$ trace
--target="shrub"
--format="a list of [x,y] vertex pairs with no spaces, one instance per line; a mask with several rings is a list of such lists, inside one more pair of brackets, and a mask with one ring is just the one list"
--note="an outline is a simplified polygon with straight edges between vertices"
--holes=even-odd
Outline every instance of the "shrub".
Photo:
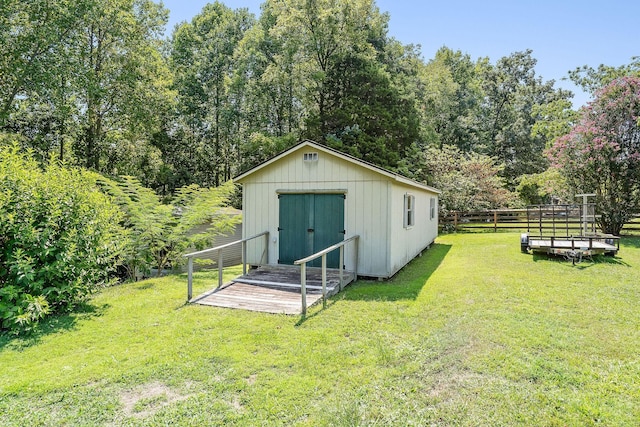
[[[105,193],[109,194],[124,213],[122,225],[131,233],[125,252],[124,265],[130,279],[138,272],[149,273],[151,266],[156,267],[159,276],[163,269],[177,266],[183,261],[182,256],[189,249],[203,249],[211,244],[215,236],[231,230],[240,218],[229,213],[226,208],[236,189],[230,181],[216,188],[202,188],[196,185],[190,185],[178,189],[171,204],[163,204],[157,194],[145,187],[136,178],[129,176],[122,176],[117,182],[104,178],[100,179],[99,184]],[[193,233],[194,228],[203,224],[211,224],[208,229],[200,233]]]
[[22,331],[30,329],[47,314],[67,311],[93,291],[109,282],[110,273],[115,269],[125,234],[119,224],[121,213],[98,188],[96,182],[98,175],[90,172],[62,167],[52,162],[43,171],[29,154],[22,154],[15,145],[0,147],[0,330]]

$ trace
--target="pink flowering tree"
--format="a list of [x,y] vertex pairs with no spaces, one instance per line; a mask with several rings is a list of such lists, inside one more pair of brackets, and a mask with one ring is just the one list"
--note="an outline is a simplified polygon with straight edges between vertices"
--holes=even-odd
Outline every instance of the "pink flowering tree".
[[568,134],[557,139],[547,151],[547,155],[553,166],[559,168],[566,178],[570,186],[578,193],[596,193],[597,212],[600,216],[599,224],[603,232],[617,235],[633,214],[640,211],[640,77],[624,77],[615,80],[595,94],[595,99],[580,111],[580,118]]

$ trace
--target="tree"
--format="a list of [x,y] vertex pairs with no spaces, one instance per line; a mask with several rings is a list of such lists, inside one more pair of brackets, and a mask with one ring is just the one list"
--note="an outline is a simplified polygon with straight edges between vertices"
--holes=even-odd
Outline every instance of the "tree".
[[0,5],[0,21],[7,24],[0,27],[0,127],[7,131],[25,136],[27,145],[36,150],[39,158],[45,163],[51,151],[57,150],[60,159],[68,159],[94,170],[111,173],[133,173],[152,180],[160,164],[158,153],[149,143],[152,134],[158,131],[163,111],[172,106],[168,86],[171,75],[161,54],[162,42],[161,37],[167,17],[167,10],[150,0],[84,0],[72,2],[62,0],[18,2],[11,0]]
[[288,51],[296,51],[297,72],[301,74],[300,78],[307,86],[306,98],[302,101],[307,105],[308,113],[316,117],[318,135],[308,135],[318,139],[327,134],[328,93],[329,87],[326,83],[327,75],[335,65],[349,55],[357,54],[364,55],[375,55],[375,49],[369,41],[371,31],[379,31],[386,26],[387,16],[381,15],[372,0],[341,1],[331,0],[286,0],[269,3],[277,21],[272,33],[282,40],[284,49]]
[[83,132],[78,150],[85,166],[96,170],[120,174],[136,171],[136,167],[123,169],[120,163],[128,158],[144,156],[146,151],[137,149],[142,145],[148,145],[151,134],[159,129],[157,118],[170,102],[168,88],[171,78],[166,64],[160,54],[160,37],[167,19],[167,9],[149,0],[114,0],[95,2],[78,30],[71,60],[77,68],[74,86],[77,92],[79,120]]
[[83,21],[91,5],[91,0],[80,0],[72,2],[57,0],[35,0],[26,2],[17,0],[0,1],[0,130],[27,136],[36,156],[42,161],[46,161],[54,148],[62,159],[67,155],[65,143],[72,139],[67,136],[74,133],[69,96],[70,76],[77,71],[69,58],[73,42],[77,34],[78,23]]
[[408,176],[433,186],[441,190],[439,209],[443,216],[452,211],[465,211],[504,208],[514,203],[514,195],[505,188],[503,180],[499,175],[500,167],[495,160],[485,155],[474,153],[467,153],[454,146],[445,145],[441,148],[431,146],[423,151],[414,146],[413,156],[404,161],[403,172]]
[[386,47],[391,44],[387,37],[388,15],[381,13],[372,0],[287,0],[267,2],[264,10],[268,11],[271,21],[268,40],[280,48],[281,53],[272,56],[273,61],[264,72],[278,82],[287,82],[283,89],[287,90],[289,82],[295,83],[293,89],[305,115],[301,135],[349,152],[359,158],[390,168],[395,168],[399,159],[410,144],[417,140],[419,125],[412,95],[404,93],[404,88],[394,74],[395,59],[400,59],[402,55],[387,55]]
[[599,65],[597,69],[585,65],[569,72],[569,76],[571,80],[585,91],[593,95],[600,89],[619,77],[630,76],[640,77],[640,57],[632,57],[630,64],[623,65],[619,67],[608,66],[603,64]]
[[493,66],[487,62],[481,64],[482,86],[485,95],[479,124],[481,137],[479,145],[476,150],[498,159],[504,166],[502,174],[510,188],[515,187],[517,177],[524,174],[539,173],[548,168],[543,153],[547,141],[542,133],[532,133],[532,128],[538,119],[535,113],[534,107],[563,99],[569,99],[571,92],[554,88],[554,80],[544,82],[535,73],[536,60],[531,56],[531,49],[523,52],[516,52],[507,57],[502,58]]
[[[326,99],[327,108],[325,113],[324,126],[327,133],[324,137],[328,145],[346,152],[356,157],[377,165],[395,170],[400,159],[411,144],[419,139],[419,119],[412,99],[402,96],[401,92],[393,83],[390,75],[378,62],[356,55],[346,57],[334,65],[328,74],[325,82],[328,89]],[[310,131],[314,128],[319,129],[311,124]]]
[[640,77],[622,77],[615,80],[596,93],[595,99],[580,111],[580,119],[568,134],[557,139],[547,154],[554,167],[559,168],[566,177],[569,184],[577,193],[596,193],[598,222],[604,233],[619,234],[623,226],[640,208]]
[[278,9],[272,2],[268,1],[262,5],[262,13],[257,23],[247,31],[236,53],[236,75],[242,74],[247,85],[246,115],[249,133],[261,132],[266,136],[282,137],[286,135],[299,136],[302,129],[304,89],[305,85],[300,72],[296,72],[296,66],[299,59],[299,47],[297,43],[281,36],[276,27],[278,23],[277,13]]
[[423,132],[427,135],[424,142],[438,146],[451,145],[456,146],[465,151],[478,150],[478,137],[477,118],[480,114],[479,109],[483,99],[483,93],[480,86],[481,82],[477,67],[468,54],[442,47],[436,52],[436,56],[424,66],[421,76],[421,82],[419,95],[422,105],[423,116],[422,121]]
[[173,134],[182,146],[182,153],[188,154],[191,178],[204,185],[216,186],[231,178],[232,173],[237,172],[238,155],[240,143],[244,97],[244,83],[241,74],[236,73],[234,54],[246,31],[254,25],[254,18],[246,9],[232,10],[217,1],[205,6],[200,14],[196,15],[190,23],[184,23],[177,27],[172,39],[171,62],[176,72],[175,88],[178,93],[178,131]]

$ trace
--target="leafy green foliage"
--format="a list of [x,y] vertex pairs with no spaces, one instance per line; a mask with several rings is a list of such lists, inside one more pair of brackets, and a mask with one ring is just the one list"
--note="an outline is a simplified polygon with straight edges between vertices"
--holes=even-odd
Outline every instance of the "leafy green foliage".
[[[125,248],[124,263],[128,277],[134,277],[137,272],[148,273],[151,266],[156,267],[158,276],[165,268],[178,266],[181,262],[183,254],[189,249],[202,249],[209,244],[216,235],[230,230],[241,219],[225,209],[235,190],[232,183],[228,182],[217,188],[212,189],[191,185],[178,189],[171,204],[163,204],[157,194],[145,187],[134,177],[124,176],[117,182],[103,178],[98,182],[104,191],[109,194],[124,213],[123,225],[130,233],[129,245]],[[203,224],[210,224],[209,228],[199,233],[193,233],[193,228]]]
[[[388,35],[389,16],[380,11],[374,0],[265,0],[258,19],[244,8],[234,10],[217,1],[205,6],[191,21],[178,24],[169,40],[161,40],[168,11],[150,0],[5,1],[0,9],[0,130],[20,135],[23,146],[33,149],[38,160],[46,165],[52,152],[69,161],[114,176],[131,175],[169,199],[177,188],[194,183],[206,187],[220,184],[302,138],[310,138],[380,166],[395,170],[412,158],[412,148],[455,146],[465,153],[485,155],[497,161],[504,186],[513,192],[523,176],[542,174],[549,166],[543,151],[557,137],[568,132],[577,120],[567,93],[535,74],[536,61],[531,50],[518,51],[492,62],[489,58],[472,59],[469,55],[442,46],[431,60],[425,62],[418,46],[404,45]],[[638,58],[632,58],[632,63],[619,67],[579,68],[570,74],[574,82],[591,91],[622,75],[638,75]],[[407,172],[419,175],[426,163],[412,163]]]
[[547,153],[554,166],[560,169],[566,177],[569,184],[577,193],[596,193],[599,226],[607,233],[619,234],[622,228],[640,208],[640,77],[624,77],[615,80],[596,93],[596,99],[580,111],[580,120],[567,135],[557,138]]
[[532,50],[521,52],[517,52],[498,60],[494,67],[487,63],[483,64],[481,74],[484,99],[482,105],[479,128],[481,134],[480,141],[486,146],[479,151],[498,159],[504,168],[501,174],[511,189],[515,187],[517,177],[524,174],[540,173],[548,167],[543,153],[547,140],[544,133],[534,133],[532,129],[538,118],[535,113],[535,109],[555,101],[567,99],[571,94],[567,91],[554,89],[554,81],[544,82],[535,72],[536,61],[532,56]]
[[19,331],[29,329],[47,314],[66,311],[87,295],[110,282],[110,274],[114,271],[123,243],[123,229],[119,226],[120,212],[96,186],[97,175],[52,164],[42,171],[32,158],[9,146],[0,148],[0,329]]
[[160,5],[148,0],[114,0],[110,1],[82,0],[72,2],[61,0],[23,2],[11,0],[0,6],[0,89],[0,129],[25,136],[41,162],[46,163],[51,152],[56,151],[60,158],[101,172],[122,174],[131,173],[150,180],[154,179],[160,167],[158,151],[150,143],[153,134],[160,130],[160,122],[173,103],[169,88],[172,76],[163,57],[161,38],[168,12]]
[[[501,208],[513,204],[515,198],[513,193],[504,188],[503,179],[499,177],[500,167],[493,158],[484,155],[464,152],[457,147],[444,145],[441,149],[434,147],[429,147],[423,151],[414,146],[413,157],[409,158],[410,163],[424,165],[424,169],[416,171],[415,167],[410,169],[414,171],[413,178],[430,184],[442,191],[440,196],[439,209],[443,216],[452,211],[466,211]],[[405,174],[409,175],[410,171],[406,170]]]
[[577,85],[587,92],[594,94],[599,90],[608,85],[618,78],[627,76],[634,77],[640,77],[640,57],[636,56],[631,58],[631,63],[616,67],[610,66],[603,64],[599,65],[596,69],[586,65],[575,69],[569,72],[570,79]]
[[569,188],[565,178],[557,168],[551,167],[544,172],[537,174],[531,174],[523,175],[518,178],[518,184],[516,188],[520,201],[525,205],[544,204],[548,204],[556,202],[568,203],[570,204],[575,203],[574,195]]
[[188,168],[191,180],[206,186],[217,186],[231,178],[233,167],[239,163],[237,147],[241,145],[244,133],[240,132],[244,103],[239,101],[244,99],[246,76],[234,72],[239,62],[235,60],[234,53],[247,30],[254,24],[255,18],[244,9],[234,11],[217,1],[208,5],[190,22],[179,25],[173,34],[170,61],[176,72],[174,87],[178,94],[177,128],[174,132],[180,142],[179,149],[174,151],[174,164]]

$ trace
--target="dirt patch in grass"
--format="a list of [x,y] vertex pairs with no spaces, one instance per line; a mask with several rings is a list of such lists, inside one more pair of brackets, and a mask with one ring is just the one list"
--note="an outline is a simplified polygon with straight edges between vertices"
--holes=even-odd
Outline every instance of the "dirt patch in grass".
[[190,397],[190,394],[183,394],[162,383],[156,381],[141,385],[132,390],[121,393],[120,400],[123,406],[124,413],[129,417],[144,418],[155,413],[162,408],[176,402],[184,400]]

